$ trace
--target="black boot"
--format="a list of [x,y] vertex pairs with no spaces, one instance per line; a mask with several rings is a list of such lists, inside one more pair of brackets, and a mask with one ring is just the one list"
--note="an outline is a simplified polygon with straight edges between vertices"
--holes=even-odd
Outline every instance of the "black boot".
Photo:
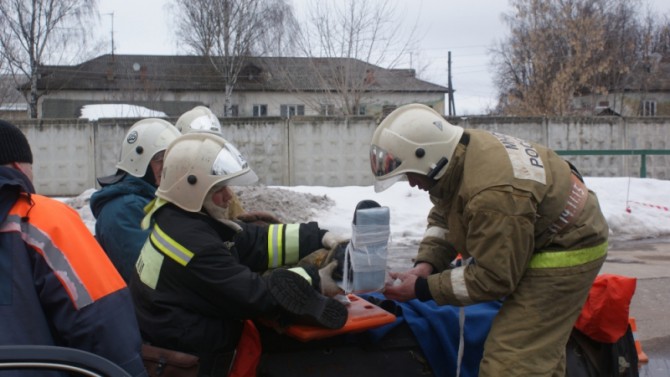
[[331,329],[338,329],[344,326],[348,317],[348,311],[345,305],[335,299],[324,296],[318,292],[302,277],[298,274],[285,269],[276,269],[270,274],[269,283],[270,292],[284,310],[294,319],[296,323],[300,323],[319,326]]

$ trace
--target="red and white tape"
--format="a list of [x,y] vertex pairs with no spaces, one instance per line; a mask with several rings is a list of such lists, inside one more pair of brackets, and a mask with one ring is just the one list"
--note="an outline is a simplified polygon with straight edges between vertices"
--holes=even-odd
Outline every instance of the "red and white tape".
[[644,206],[646,207],[655,208],[663,211],[670,212],[670,208],[666,206],[653,204],[648,203],[644,203],[633,201],[629,201],[629,203],[632,203]]

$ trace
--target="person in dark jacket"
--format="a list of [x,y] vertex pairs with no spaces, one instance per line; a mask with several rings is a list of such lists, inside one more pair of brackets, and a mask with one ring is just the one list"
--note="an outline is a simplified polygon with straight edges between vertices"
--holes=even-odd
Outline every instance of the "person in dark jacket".
[[[262,226],[240,222],[230,218],[227,206],[231,198],[230,186],[242,186],[254,183],[258,178],[234,146],[223,138],[212,133],[190,133],[181,136],[166,149],[161,181],[156,194],[156,199],[148,208],[142,226],[151,229],[150,236],[142,248],[130,286],[143,338],[154,345],[197,355],[202,359],[202,374],[225,375],[228,366],[215,366],[235,349],[240,339],[244,320],[265,318],[285,322],[301,322],[335,329],[343,326],[347,319],[347,309],[341,302],[322,294],[321,289],[333,284],[331,275],[336,262],[330,262],[324,267],[307,264],[300,266],[300,261],[315,251],[333,247],[342,241],[313,222],[300,224],[271,224]],[[299,264],[292,268],[280,268]]]
[[140,224],[144,214],[144,207],[153,199],[160,180],[164,152],[170,142],[177,138],[180,134],[174,126],[165,120],[154,118],[148,118],[136,122],[125,135],[115,175],[98,178],[101,189],[91,195],[90,207],[96,220],[95,228],[96,238],[126,282],[128,282],[141,248],[149,235],[149,231],[141,229]]
[[[36,194],[32,182],[32,153],[26,137],[17,127],[0,119],[0,345],[39,345],[71,347],[97,354],[117,364],[134,376],[146,375],[140,354],[141,338],[130,295],[125,283],[77,213],[64,203]],[[33,376],[35,371],[24,370],[11,375]]]

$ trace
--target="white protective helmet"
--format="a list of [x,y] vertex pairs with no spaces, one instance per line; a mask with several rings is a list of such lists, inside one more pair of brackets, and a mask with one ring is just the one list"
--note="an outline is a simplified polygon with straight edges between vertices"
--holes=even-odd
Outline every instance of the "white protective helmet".
[[204,106],[198,106],[181,115],[176,122],[176,128],[183,134],[191,132],[196,132],[207,131],[216,133],[222,136],[222,127],[216,115],[208,108]]
[[462,127],[451,125],[442,116],[430,107],[420,104],[410,104],[399,107],[387,116],[376,129],[372,138],[370,150],[370,160],[372,172],[375,177],[375,192],[382,192],[410,172],[425,175],[436,180],[442,177],[447,169],[448,163],[464,131]]
[[178,130],[170,123],[162,119],[154,118],[146,118],[135,123],[127,132],[121,148],[121,154],[116,167],[136,177],[144,177],[151,159],[159,152],[164,151],[172,141],[176,139],[180,134]]
[[182,135],[170,145],[166,151],[164,159],[161,181],[156,192],[156,196],[174,204],[183,209],[190,212],[199,212],[210,189],[216,185],[237,186],[251,185],[256,182],[258,178],[239,151],[229,142],[220,136],[207,132],[199,132]]

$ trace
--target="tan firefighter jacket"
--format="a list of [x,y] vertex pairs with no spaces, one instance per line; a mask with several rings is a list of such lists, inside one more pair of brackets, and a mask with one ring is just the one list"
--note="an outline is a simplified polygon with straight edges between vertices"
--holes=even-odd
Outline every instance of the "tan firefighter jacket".
[[[431,275],[428,279],[430,292],[437,304],[464,305],[503,298],[513,292],[527,268],[570,268],[606,256],[608,227],[594,193],[577,181],[568,163],[554,152],[543,146],[498,133],[478,130],[466,130],[466,135],[456,149],[445,174],[429,192],[434,205],[428,216],[428,227],[420,245],[416,262],[428,262],[440,273]],[[466,260],[473,256],[474,263],[461,267],[450,269],[450,264],[456,256],[456,251]],[[574,197],[583,191],[581,203]]]

